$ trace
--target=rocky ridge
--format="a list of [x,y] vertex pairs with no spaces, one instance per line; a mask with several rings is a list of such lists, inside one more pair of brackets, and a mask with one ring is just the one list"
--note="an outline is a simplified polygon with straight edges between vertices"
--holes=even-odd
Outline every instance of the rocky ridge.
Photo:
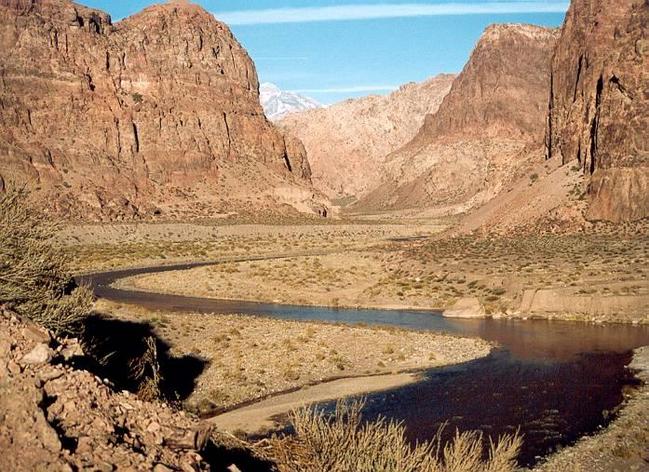
[[573,0],[565,20],[552,62],[551,85],[546,135],[546,157],[579,165],[590,181],[588,193],[589,205],[586,215],[589,219],[617,222],[634,220],[649,217],[649,140],[646,130],[649,125],[649,2],[638,0]]
[[265,118],[259,101],[257,76],[253,62],[228,29],[205,10],[188,2],[174,1],[152,7],[114,24],[108,14],[64,0],[0,0],[0,181],[3,185],[28,185],[37,201],[47,210],[75,218],[94,219],[120,219],[156,215],[173,216],[213,216],[229,212],[275,212],[316,209],[323,204],[310,185],[310,169],[303,146],[296,140],[286,137]]
[[449,90],[455,75],[442,74],[421,83],[409,83],[387,96],[372,96],[349,100],[325,108],[292,114],[278,122],[287,132],[298,137],[305,145],[312,170],[314,186],[332,198],[361,197],[379,184],[386,156],[410,140],[417,132],[427,114],[434,113]]
[[494,25],[487,28],[478,42],[466,66],[457,78],[436,113],[427,116],[423,125],[415,137],[408,143],[388,157],[385,167],[387,174],[379,186],[358,204],[360,210],[423,208],[434,208],[440,214],[461,212],[480,205],[494,197],[510,182],[522,177],[532,161],[541,160],[544,125],[544,110],[549,92],[550,62],[558,31],[536,26],[515,24],[511,25]]

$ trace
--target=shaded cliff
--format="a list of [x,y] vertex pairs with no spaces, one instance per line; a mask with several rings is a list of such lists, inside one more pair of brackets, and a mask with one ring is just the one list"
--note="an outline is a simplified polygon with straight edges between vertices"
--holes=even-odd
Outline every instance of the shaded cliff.
[[590,177],[588,219],[618,222],[649,217],[649,77],[649,2],[642,0],[573,0],[565,20],[552,62],[551,89],[546,135],[546,157],[559,159],[564,163],[576,160],[585,173]]

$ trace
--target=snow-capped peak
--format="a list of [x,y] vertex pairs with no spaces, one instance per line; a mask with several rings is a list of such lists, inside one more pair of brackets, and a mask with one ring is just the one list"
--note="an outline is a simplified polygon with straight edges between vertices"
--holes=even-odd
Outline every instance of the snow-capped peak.
[[290,113],[298,112],[316,108],[320,108],[323,106],[314,99],[293,92],[283,91],[273,83],[262,83],[260,86],[260,100],[265,113],[268,119],[274,121],[278,120]]

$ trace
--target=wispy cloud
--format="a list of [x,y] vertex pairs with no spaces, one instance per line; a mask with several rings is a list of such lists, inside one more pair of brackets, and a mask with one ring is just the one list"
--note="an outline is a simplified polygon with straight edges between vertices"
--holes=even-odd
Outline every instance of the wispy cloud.
[[374,92],[397,90],[398,86],[390,85],[362,85],[360,86],[339,87],[325,88],[301,89],[290,90],[292,92],[297,93],[324,94],[347,93]]
[[338,21],[361,20],[387,18],[459,15],[530,13],[562,13],[566,11],[569,5],[569,1],[559,0],[548,1],[471,2],[461,3],[440,3],[432,4],[420,3],[398,4],[362,4],[315,7],[282,8],[270,9],[244,10],[215,13],[219,19],[231,25],[246,25]]

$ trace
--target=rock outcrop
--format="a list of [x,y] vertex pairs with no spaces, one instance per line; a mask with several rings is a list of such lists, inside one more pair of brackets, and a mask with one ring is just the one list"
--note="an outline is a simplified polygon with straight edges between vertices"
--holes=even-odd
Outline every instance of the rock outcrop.
[[0,0],[0,182],[16,185],[29,184],[37,201],[52,211],[76,218],[120,219],[161,213],[165,216],[205,216],[234,211],[279,210],[280,202],[273,190],[279,186],[291,186],[310,194],[310,169],[302,146],[286,145],[284,135],[265,119],[259,102],[258,81],[254,64],[227,27],[201,8],[188,2],[174,1],[151,7],[114,25],[108,14],[64,0]]
[[443,74],[421,83],[409,83],[387,96],[371,96],[345,101],[325,108],[289,115],[278,123],[290,133],[298,137],[305,145],[312,170],[314,186],[332,198],[355,197],[360,198],[379,184],[386,156],[410,140],[420,128],[426,115],[435,112],[448,92],[455,75]]
[[486,318],[486,312],[484,307],[478,298],[472,297],[465,297],[460,299],[451,307],[443,311],[443,316],[451,318]]
[[186,414],[175,411],[161,403],[144,402],[128,392],[115,393],[105,382],[86,371],[74,369],[71,365],[72,357],[82,352],[76,340],[63,340],[50,337],[46,331],[5,311],[0,308],[0,448],[0,469],[4,471],[53,470],[61,471],[84,470],[210,470],[210,465],[201,454],[212,434],[211,428]]
[[476,46],[469,60],[436,113],[428,116],[418,133],[411,141],[388,157],[386,165],[387,174],[380,186],[359,203],[359,208],[380,209],[434,208],[442,213],[453,213],[463,211],[490,200],[510,181],[521,177],[522,165],[535,159],[541,161],[544,126],[544,111],[549,90],[550,62],[558,31],[530,25],[493,25],[486,29]]
[[573,0],[565,20],[552,62],[551,89],[546,137],[547,157],[559,159],[566,163],[576,160],[585,173],[590,177],[588,219],[617,222],[634,220],[649,217],[649,82],[649,3],[644,0]]

